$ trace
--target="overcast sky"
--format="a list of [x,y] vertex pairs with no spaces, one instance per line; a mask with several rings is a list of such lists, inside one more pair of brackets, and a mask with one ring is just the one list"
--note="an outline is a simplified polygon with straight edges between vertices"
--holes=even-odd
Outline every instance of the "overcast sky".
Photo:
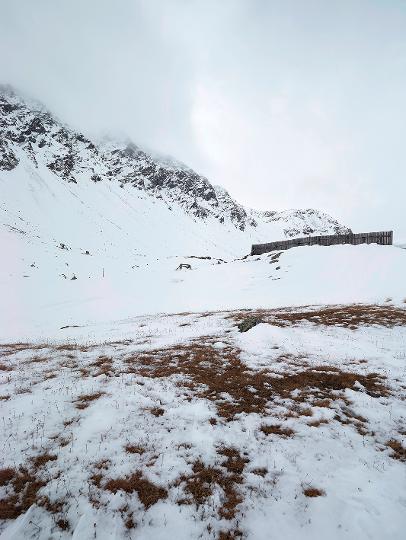
[[314,207],[328,212],[355,230],[395,229],[395,240],[406,240],[406,0],[159,0],[85,0],[0,0],[0,78],[43,102],[63,120],[91,135],[114,133],[131,137],[136,143],[176,157],[207,176],[212,183],[225,186],[238,201],[253,208],[272,209]]

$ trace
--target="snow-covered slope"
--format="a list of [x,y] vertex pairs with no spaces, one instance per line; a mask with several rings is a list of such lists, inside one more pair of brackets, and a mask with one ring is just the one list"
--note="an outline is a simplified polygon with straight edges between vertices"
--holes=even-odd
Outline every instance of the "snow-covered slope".
[[237,323],[247,312],[142,317],[105,326],[102,343],[15,343],[0,347],[1,360],[0,381],[2,416],[0,482],[0,540],[227,540],[326,540],[403,540],[406,523],[405,504],[405,428],[406,406],[404,382],[406,310],[386,305],[267,311],[259,312],[263,322],[245,333],[238,332]]
[[1,224],[11,230],[22,230],[31,242],[36,238],[52,249],[61,243],[73,249],[119,257],[124,265],[132,261],[134,256],[181,255],[194,254],[226,257],[241,256],[249,252],[251,243],[298,235],[343,232],[348,230],[331,217],[315,210],[295,210],[284,212],[260,212],[245,208],[232,199],[224,189],[212,186],[209,181],[186,166],[174,160],[152,156],[128,141],[122,142],[107,140],[97,143],[70,129],[57,120],[40,104],[22,98],[10,88],[3,86],[0,90],[0,162]]
[[[58,122],[40,105],[24,100],[7,87],[0,93],[0,169],[0,240],[3,256],[0,268],[0,284],[2,295],[2,339],[34,336],[57,337],[61,326],[109,320],[147,313],[285,305],[324,302],[383,300],[386,296],[405,297],[400,276],[405,270],[405,250],[372,246],[298,249],[282,255],[282,269],[265,259],[230,262],[250,252],[251,243],[298,235],[347,230],[330,217],[314,210],[275,212],[259,212],[241,207],[221,188],[214,186],[181,163],[147,154],[133,145],[105,141],[97,145]],[[176,271],[180,263],[192,264],[192,272]]]
[[[0,540],[182,539],[227,540],[321,539],[402,540],[405,531],[404,462],[406,458],[404,369],[406,330],[406,250],[393,246],[364,245],[312,246],[242,258],[253,242],[293,236],[346,230],[331,218],[317,211],[258,212],[246,209],[181,163],[147,154],[131,144],[106,141],[97,145],[57,122],[48,112],[5,89],[0,97],[0,247],[0,401],[2,408],[0,483]],[[255,317],[255,326],[243,334],[237,325]],[[191,269],[176,269],[183,263]]]
[[[171,257],[145,261],[139,260],[137,266],[126,269],[120,260],[105,260],[104,271],[92,261],[92,257],[61,249],[56,259],[46,251],[27,250],[23,236],[9,233],[20,240],[20,248],[15,252],[8,251],[8,256],[16,262],[11,272],[9,265],[0,265],[0,282],[3,308],[0,313],[1,341],[36,339],[63,339],[100,340],[111,338],[112,321],[122,320],[145,314],[186,312],[317,304],[329,304],[359,302],[383,303],[388,299],[401,305],[406,297],[406,290],[403,277],[406,273],[406,251],[393,246],[364,245],[360,246],[300,247],[278,254],[271,254],[225,263],[220,260]],[[180,263],[190,263],[192,270],[176,270]],[[55,264],[59,273],[49,273],[47,267]],[[118,325],[118,338],[124,326]],[[66,325],[79,327],[60,330]]]

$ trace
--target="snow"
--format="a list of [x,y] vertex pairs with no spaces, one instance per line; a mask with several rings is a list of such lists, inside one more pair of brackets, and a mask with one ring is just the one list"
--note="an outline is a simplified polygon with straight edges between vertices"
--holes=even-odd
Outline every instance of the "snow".
[[[302,539],[403,539],[406,522],[405,457],[406,414],[405,373],[406,325],[375,321],[344,325],[305,321],[284,325],[264,320],[243,334],[236,329],[240,317],[275,309],[315,311],[331,305],[337,310],[372,304],[403,314],[406,307],[406,250],[398,246],[358,245],[297,247],[284,252],[245,257],[253,243],[299,234],[305,228],[323,230],[336,226],[330,216],[310,210],[261,214],[240,207],[222,188],[214,188],[220,209],[200,199],[198,206],[211,209],[207,218],[199,218],[187,209],[192,196],[179,188],[154,194],[117,179],[91,182],[91,175],[107,173],[101,152],[114,153],[118,143],[104,142],[96,152],[74,139],[76,185],[54,174],[47,165],[66,151],[58,124],[51,123],[49,145],[26,147],[7,141],[19,163],[12,171],[0,171],[0,244],[3,254],[0,269],[0,393],[1,415],[0,511],[16,505],[13,491],[20,474],[32,475],[17,495],[22,497],[36,481],[43,482],[14,519],[0,521],[0,540],[141,539],[145,540],[243,538],[251,540]],[[148,489],[109,489],[109,482],[128,479],[135,474],[161,495],[149,505],[143,498]],[[313,373],[313,389],[299,381],[290,393],[269,394],[263,404],[264,388],[278,387],[273,381]],[[186,166],[162,157],[159,163],[174,172],[195,175]],[[344,387],[323,385],[314,374],[337,377],[343,372]],[[234,208],[247,213],[244,232],[229,218]],[[368,386],[375,376],[384,386],[374,393]],[[131,173],[130,162],[123,161],[120,179]],[[197,186],[211,189],[206,179],[197,176]],[[193,498],[193,481],[205,496]],[[147,163],[150,158],[134,146],[130,147]],[[19,123],[12,121],[9,127],[17,137]],[[217,481],[198,484],[213,473]],[[319,490],[316,497],[306,496],[306,489]],[[35,465],[37,459],[52,456],[45,464]],[[13,480],[7,479],[6,468],[13,469]],[[191,264],[191,269],[178,269],[181,264]],[[23,111],[24,122],[32,116]]]
[[[143,538],[147,539],[192,538],[217,538],[220,531],[239,530],[249,539],[289,538],[318,538],[401,539],[406,525],[404,463],[393,458],[385,442],[392,438],[404,439],[406,423],[406,405],[404,390],[406,332],[404,327],[361,327],[355,330],[306,324],[282,328],[262,323],[246,333],[239,333],[227,314],[218,313],[209,316],[190,315],[142,317],[132,322],[132,342],[100,345],[89,349],[57,350],[50,342],[46,348],[17,351],[3,358],[13,368],[2,376],[1,392],[11,397],[2,402],[4,467],[18,467],[46,450],[58,457],[43,471],[48,484],[41,491],[53,501],[63,499],[63,510],[56,516],[36,506],[3,531],[2,539],[49,538]],[[377,372],[387,377],[393,393],[385,397],[372,397],[356,384],[342,394],[350,405],[338,399],[331,408],[311,407],[311,415],[282,418],[290,400],[281,400],[265,415],[243,413],[226,422],[217,412],[215,403],[182,386],[182,376],[155,378],[125,372],[126,360],[141,352],[188,344],[193,340],[210,344],[222,355],[224,344],[238,347],[243,364],[254,370],[271,369],[280,374],[292,371],[292,364],[279,358],[305,358],[314,366],[334,366],[357,373]],[[223,496],[219,487],[202,506],[178,504],[185,494],[178,479],[191,473],[191,464],[198,459],[211,466],[222,466],[218,448],[233,447],[248,459],[238,491],[243,495],[236,517],[227,521],[216,513]],[[118,491],[115,495],[92,484],[91,476],[99,470],[105,480],[128,476],[134,469],[141,470],[150,481],[168,490],[168,496],[146,510],[136,495]],[[294,436],[264,435],[259,428],[264,423],[281,423],[294,430]],[[360,434],[355,423],[343,424],[335,418],[348,408],[362,418],[368,433]],[[102,356],[112,358],[112,374],[97,375],[97,369],[90,366]],[[82,410],[75,407],[79,395],[102,392],[101,397]],[[324,495],[314,498],[305,497],[303,492],[308,486],[323,490]],[[145,449],[142,455],[125,453],[126,444],[135,444]],[[70,523],[70,531],[63,532],[54,523],[61,515]],[[126,531],[123,521],[129,513],[133,516],[137,528]],[[163,408],[163,415],[155,416],[149,412],[154,407]],[[263,477],[253,473],[259,467],[268,471]],[[327,422],[314,427],[310,423],[321,418]],[[105,460],[109,461],[104,469],[95,468]],[[89,500],[98,499],[98,509]],[[210,424],[209,418],[216,418],[217,424]],[[18,393],[25,388],[31,393]]]
[[[1,340],[54,339],[89,337],[97,323],[104,325],[96,339],[101,339],[109,321],[156,313],[174,313],[233,309],[361,302],[368,303],[391,301],[400,304],[406,295],[403,277],[406,273],[406,251],[396,247],[371,245],[323,247],[319,246],[295,248],[282,253],[278,261],[273,263],[268,254],[243,260],[218,261],[213,259],[194,259],[172,256],[154,258],[150,256],[138,257],[123,253],[122,259],[90,248],[91,256],[82,254],[88,243],[83,243],[83,250],[64,250],[34,241],[28,243],[26,236],[12,231],[4,231],[1,239],[9,255],[0,268],[0,284],[4,307],[0,314]],[[176,270],[181,262],[192,265],[192,270]],[[74,325],[80,328],[60,328]],[[73,275],[78,279],[71,281]]]
[[[149,196],[130,186],[121,187],[113,182],[68,183],[59,179],[47,168],[40,165],[36,169],[21,152],[18,168],[0,174],[1,206],[0,242],[4,256],[0,268],[0,285],[3,307],[0,313],[1,340],[20,339],[54,339],[71,335],[78,338],[80,330],[61,332],[60,327],[106,322],[145,314],[283,306],[290,305],[383,301],[388,297],[399,303],[406,295],[403,280],[406,270],[406,251],[396,247],[369,245],[295,248],[282,253],[277,263],[267,255],[237,260],[249,252],[252,239],[248,233],[212,219],[203,220],[193,219],[181,209]],[[193,270],[176,270],[181,262],[191,264]],[[214,257],[210,259],[187,258],[193,256]]]

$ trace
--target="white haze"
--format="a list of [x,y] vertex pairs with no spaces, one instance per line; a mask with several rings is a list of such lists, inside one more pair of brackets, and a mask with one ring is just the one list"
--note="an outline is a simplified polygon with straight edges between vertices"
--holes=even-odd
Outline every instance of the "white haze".
[[209,177],[213,183],[224,185],[240,202],[257,208],[280,209],[295,207],[316,207],[328,212],[356,230],[395,229],[395,241],[406,241],[405,199],[406,153],[403,146],[406,139],[406,3],[394,0],[286,1],[233,0],[171,1],[14,1],[0,0],[0,78],[43,102],[68,124],[95,136],[108,132],[129,136],[137,143],[175,156]]

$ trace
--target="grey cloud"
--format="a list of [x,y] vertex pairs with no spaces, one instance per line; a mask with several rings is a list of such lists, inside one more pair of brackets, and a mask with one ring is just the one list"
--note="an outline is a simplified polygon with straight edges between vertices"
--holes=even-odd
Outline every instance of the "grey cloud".
[[406,109],[403,101],[406,89],[406,5],[397,0],[277,1],[244,0],[158,1],[11,1],[1,0],[0,39],[0,72],[2,80],[15,85],[44,102],[63,119],[90,134],[113,132],[127,135],[139,143],[181,159],[209,177],[215,183],[223,185],[243,203],[260,208],[320,207],[357,229],[394,228],[398,239],[406,242],[406,222],[404,215],[406,160],[403,146],[406,138]]

